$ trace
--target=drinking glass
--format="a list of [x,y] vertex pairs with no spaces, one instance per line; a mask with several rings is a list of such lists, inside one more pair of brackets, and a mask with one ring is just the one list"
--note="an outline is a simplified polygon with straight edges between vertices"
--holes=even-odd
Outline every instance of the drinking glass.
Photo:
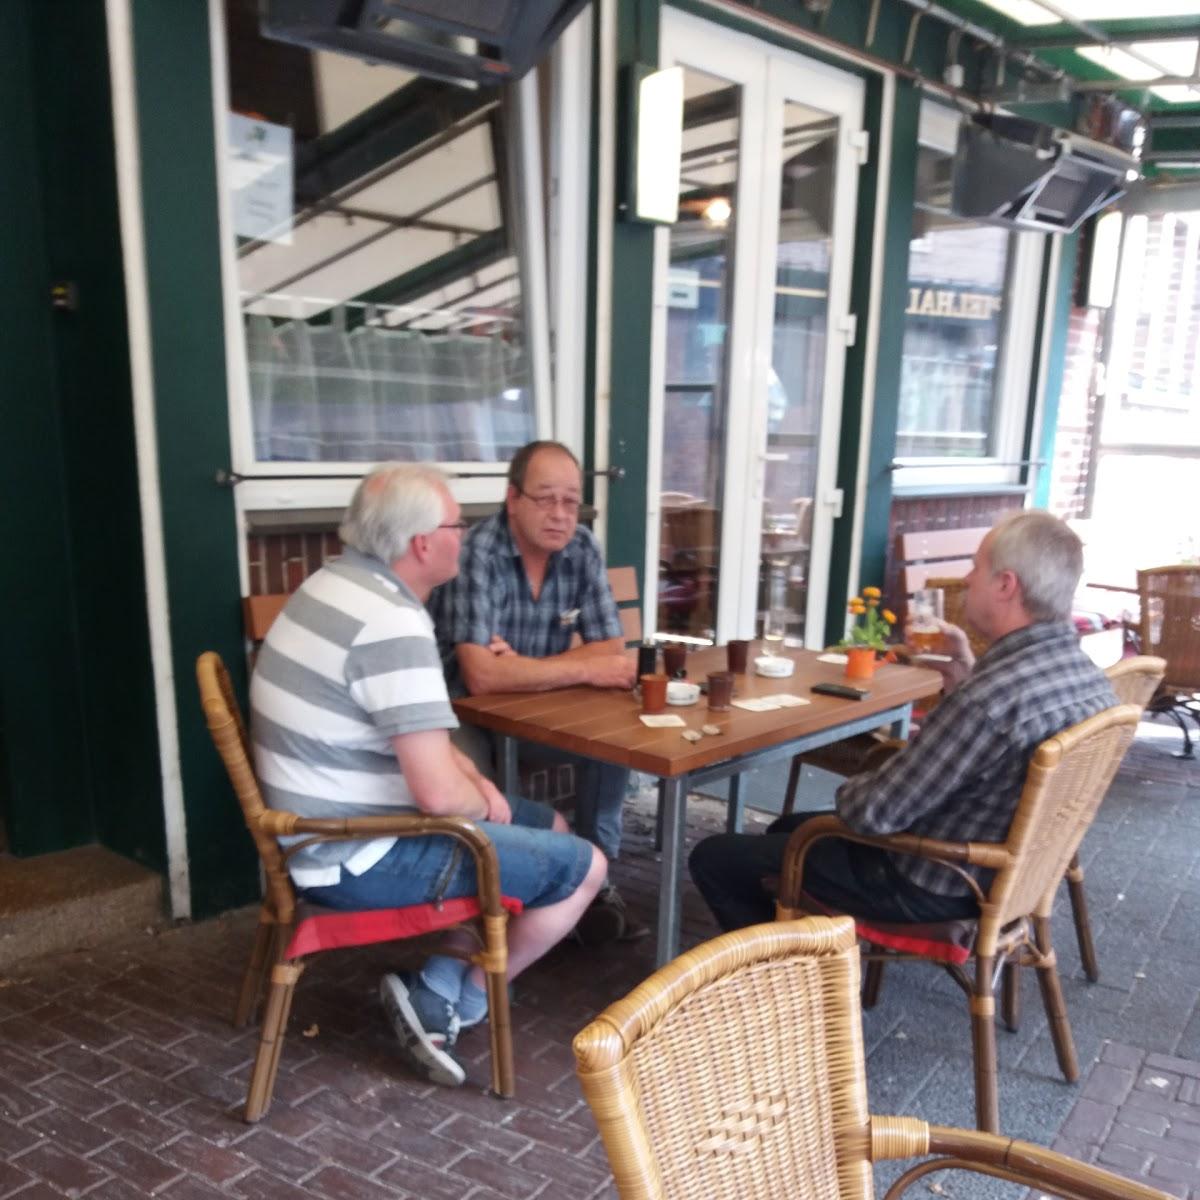
[[764,613],[763,628],[763,648],[765,656],[772,657],[778,655],[782,648],[787,626],[787,612],[783,607],[773,606]]
[[941,643],[941,632],[939,622],[944,618],[944,591],[940,588],[925,588],[914,591],[910,606],[910,620],[908,636],[913,648],[919,653],[936,653]]

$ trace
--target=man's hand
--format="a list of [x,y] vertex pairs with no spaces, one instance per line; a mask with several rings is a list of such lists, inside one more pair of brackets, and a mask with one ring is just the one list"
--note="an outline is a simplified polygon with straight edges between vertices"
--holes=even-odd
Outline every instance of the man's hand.
[[497,656],[515,655],[515,651],[510,644],[498,635],[493,634],[487,649],[492,653]]
[[634,686],[636,674],[636,662],[630,655],[606,655],[587,658],[588,684],[598,688],[616,688],[628,690]]
[[[937,671],[943,678],[943,693],[949,694],[962,684],[975,665],[975,658],[966,631],[951,623],[937,619],[941,640],[941,652],[950,658],[949,662],[924,657],[915,653],[910,645],[905,648],[911,656],[915,656],[915,664]],[[910,633],[906,629],[906,637],[911,637]]]
[[479,790],[487,805],[486,821],[504,824],[511,824],[512,820],[511,808],[506,798],[492,782],[483,777],[479,777],[478,782]]

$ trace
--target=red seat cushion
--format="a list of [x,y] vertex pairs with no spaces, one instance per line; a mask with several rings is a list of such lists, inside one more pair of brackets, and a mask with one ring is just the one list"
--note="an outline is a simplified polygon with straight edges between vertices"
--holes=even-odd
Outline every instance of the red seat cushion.
[[[961,965],[970,959],[976,925],[974,921],[967,920],[920,924],[894,924],[868,921],[855,917],[856,935],[863,940],[888,949],[940,962]],[[834,911],[806,893],[801,896],[801,907],[808,911],[834,916]]]
[[[329,949],[344,948],[413,937],[459,924],[479,915],[480,908],[477,896],[446,899],[439,904],[430,903],[399,908],[345,912],[306,905],[300,907],[300,917],[284,957],[290,959]],[[524,906],[519,899],[501,896],[501,903],[510,915],[520,915]]]

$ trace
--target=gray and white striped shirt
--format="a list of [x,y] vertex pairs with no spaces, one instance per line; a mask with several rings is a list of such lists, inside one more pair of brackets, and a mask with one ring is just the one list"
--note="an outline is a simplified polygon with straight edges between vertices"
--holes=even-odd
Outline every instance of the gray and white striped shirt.
[[[349,549],[302,583],[273,624],[260,651],[250,689],[252,737],[259,780],[268,806],[310,817],[370,816],[416,807],[390,741],[399,734],[458,727],[446,689],[431,620],[420,602],[383,562]],[[396,839],[384,838],[367,842],[323,843],[302,849],[290,861],[291,876],[301,888],[338,884],[342,867],[356,875],[365,872],[387,853]]]

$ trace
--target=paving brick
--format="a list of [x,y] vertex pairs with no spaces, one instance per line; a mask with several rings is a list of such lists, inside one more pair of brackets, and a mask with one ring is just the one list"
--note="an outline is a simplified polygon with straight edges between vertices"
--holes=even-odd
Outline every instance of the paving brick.
[[1132,1087],[1135,1077],[1133,1070],[1116,1066],[1110,1063],[1100,1062],[1094,1066],[1079,1095],[1103,1103],[1119,1104],[1123,1102]]
[[1169,1121],[1166,1116],[1129,1106],[1125,1106],[1117,1116],[1116,1121],[1117,1126],[1121,1128],[1129,1128],[1161,1137],[1169,1127]]
[[322,1156],[309,1146],[301,1146],[268,1130],[257,1129],[236,1143],[236,1151],[268,1171],[289,1179],[298,1179],[316,1170],[322,1163]]
[[[394,1151],[349,1135],[335,1127],[323,1126],[306,1137],[300,1144],[318,1158],[347,1166],[361,1173],[371,1175],[394,1160],[396,1155]],[[453,1139],[448,1144],[453,1145]]]
[[[227,1193],[222,1192],[201,1181],[190,1176],[184,1176],[166,1188],[160,1194],[160,1200],[219,1200],[227,1200]],[[279,1187],[286,1186],[277,1181]]]
[[1164,1155],[1155,1156],[1150,1169],[1151,1179],[1190,1184],[1200,1183],[1200,1170],[1195,1159],[1185,1161],[1171,1158]]
[[250,1170],[254,1164],[243,1156],[213,1144],[193,1134],[185,1134],[161,1148],[158,1153],[168,1161],[176,1164],[207,1181],[221,1185]]
[[456,1174],[452,1166],[443,1170],[429,1164],[401,1157],[393,1164],[378,1174],[377,1178],[386,1185],[409,1190],[422,1200],[461,1200],[468,1196],[474,1197],[478,1185],[475,1181]]
[[50,1103],[45,1097],[35,1094],[0,1076],[0,1117],[18,1122],[49,1107]]
[[1189,1076],[1193,1078],[1200,1078],[1200,1062],[1184,1058],[1158,1054],[1149,1054],[1145,1060],[1145,1068],[1170,1072],[1183,1076]]
[[21,1168],[45,1180],[64,1192],[77,1194],[107,1178],[109,1173],[99,1166],[77,1155],[70,1153],[46,1140],[19,1158]]
[[491,1188],[512,1200],[526,1200],[541,1190],[545,1181],[544,1177],[525,1170],[519,1166],[507,1163],[499,1163],[494,1159],[472,1152],[465,1155],[454,1164],[455,1172]]
[[0,1046],[0,1079],[26,1086],[39,1080],[55,1072],[56,1068],[46,1063],[44,1059],[32,1057],[19,1053],[12,1047]]
[[91,1161],[103,1167],[112,1174],[146,1193],[154,1193],[183,1174],[180,1168],[126,1141],[116,1140],[91,1156]]
[[51,1102],[85,1117],[90,1117],[111,1106],[116,1098],[107,1090],[85,1082],[65,1073],[59,1073],[31,1086],[31,1091]]
[[[328,1166],[306,1181],[306,1186],[314,1192],[334,1200],[396,1200],[397,1192],[392,1188],[337,1166]],[[411,1195],[405,1190],[402,1195]]]
[[1116,1105],[1104,1104],[1088,1099],[1080,1099],[1060,1131],[1061,1136],[1087,1144],[1100,1142],[1110,1127],[1117,1111]]
[[27,1149],[39,1140],[40,1134],[29,1125],[19,1126],[9,1121],[0,1119],[0,1157],[11,1157]]
[[534,1175],[549,1178],[552,1182],[549,1190],[553,1195],[566,1188],[576,1191],[581,1188],[589,1192],[593,1191],[604,1183],[608,1172],[578,1158],[544,1145],[534,1145],[516,1161],[516,1165]]
[[1143,1176],[1147,1173],[1151,1159],[1151,1153],[1145,1150],[1126,1146],[1114,1142],[1101,1147],[1097,1156],[1097,1163],[1127,1173]]
[[1146,1057],[1145,1052],[1134,1047],[1119,1043],[1109,1041],[1104,1045],[1101,1055],[1101,1061],[1121,1067],[1136,1069],[1141,1066]]
[[[530,1136],[523,1136],[509,1124],[489,1123],[470,1116],[458,1115],[439,1130],[440,1135],[456,1142],[460,1145],[494,1153],[507,1160],[512,1159],[531,1146]],[[544,1142],[570,1151],[569,1138],[571,1132],[569,1128],[558,1123],[552,1128],[547,1128],[547,1123],[541,1122],[537,1136]],[[560,1132],[565,1136],[560,1142],[555,1135]]]
[[235,1182],[231,1187],[243,1200],[311,1200],[312,1194],[306,1187],[290,1183],[264,1170],[255,1170]]
[[131,1104],[120,1102],[96,1116],[94,1124],[113,1134],[134,1142],[146,1149],[157,1149],[182,1131],[179,1125],[166,1121]]
[[49,1110],[26,1122],[24,1128],[50,1140],[55,1144],[85,1157],[114,1139],[113,1135],[93,1122],[84,1119],[63,1108]]
[[5,1197],[17,1191],[31,1183],[33,1178],[30,1174],[19,1167],[4,1161],[0,1161],[0,1197]]

